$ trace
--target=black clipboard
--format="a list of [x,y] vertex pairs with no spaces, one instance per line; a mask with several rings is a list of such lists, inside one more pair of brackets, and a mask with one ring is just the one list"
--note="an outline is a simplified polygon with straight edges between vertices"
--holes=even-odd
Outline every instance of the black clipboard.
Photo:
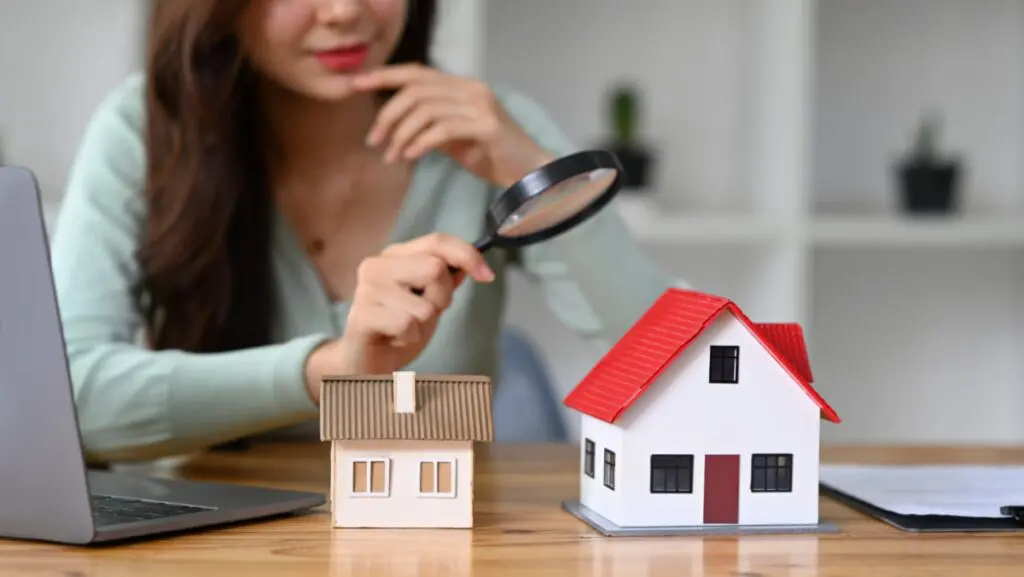
[[1000,518],[982,518],[935,515],[908,515],[896,513],[879,507],[850,495],[821,482],[819,485],[821,494],[850,507],[862,513],[875,518],[903,531],[924,533],[945,532],[1024,532],[1024,506],[1003,506],[1000,511],[1007,516]]

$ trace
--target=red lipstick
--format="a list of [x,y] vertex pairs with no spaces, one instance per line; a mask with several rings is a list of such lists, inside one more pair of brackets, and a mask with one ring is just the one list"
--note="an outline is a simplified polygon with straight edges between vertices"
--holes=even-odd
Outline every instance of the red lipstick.
[[347,47],[317,52],[316,57],[323,66],[332,70],[342,72],[355,70],[361,67],[367,56],[369,48],[366,43]]

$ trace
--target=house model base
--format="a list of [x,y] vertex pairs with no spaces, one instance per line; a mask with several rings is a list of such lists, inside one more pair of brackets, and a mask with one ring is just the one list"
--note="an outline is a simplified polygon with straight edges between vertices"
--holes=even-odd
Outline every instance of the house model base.
[[837,526],[826,522],[813,525],[704,525],[669,527],[646,526],[642,527],[620,527],[577,501],[567,501],[562,504],[564,510],[588,524],[603,535],[613,537],[624,536],[670,536],[691,535],[695,536],[708,535],[720,535],[724,536],[739,535],[823,534],[840,532]]

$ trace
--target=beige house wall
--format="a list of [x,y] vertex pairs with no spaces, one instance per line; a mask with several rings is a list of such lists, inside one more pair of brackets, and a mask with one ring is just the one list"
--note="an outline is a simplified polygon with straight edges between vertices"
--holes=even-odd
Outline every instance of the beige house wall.
[[[474,462],[473,443],[468,441],[332,441],[331,454],[332,471],[331,514],[335,527],[360,528],[469,528],[473,526],[473,482]],[[434,473],[421,479],[421,471]],[[445,480],[444,473],[450,470],[452,475]],[[429,491],[442,490],[421,494],[421,488]]]

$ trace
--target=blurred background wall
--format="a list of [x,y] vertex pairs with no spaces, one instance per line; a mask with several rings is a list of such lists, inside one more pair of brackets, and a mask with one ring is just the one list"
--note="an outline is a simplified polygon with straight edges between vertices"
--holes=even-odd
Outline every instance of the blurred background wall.
[[[692,286],[734,298],[756,321],[801,321],[807,332],[818,388],[846,421],[822,427],[825,441],[951,443],[1019,443],[1024,441],[1024,213],[1024,0],[446,0],[437,54],[446,68],[520,88],[541,102],[580,145],[614,146],[609,94],[622,82],[634,82],[638,89],[618,102],[637,106],[639,143],[652,162],[644,182],[622,196],[617,208],[653,257]],[[107,91],[140,65],[144,3],[137,0],[48,0],[44,2],[6,2],[0,12],[0,159],[37,170],[50,205],[58,206],[68,166],[88,117]],[[956,155],[958,180],[953,208],[938,214],[917,214],[904,208],[896,169],[928,114],[938,120],[940,152]],[[508,319],[535,338],[555,379],[559,400],[599,357],[554,323],[529,281],[516,276]]]
[[[485,73],[492,80],[512,83],[537,96],[581,143],[603,143],[612,132],[605,95],[617,82],[636,81],[642,89],[640,132],[657,159],[648,190],[623,199],[623,213],[656,258],[695,286],[734,297],[759,320],[800,319],[807,329],[818,387],[847,421],[823,428],[824,439],[881,442],[1020,442],[1024,436],[1022,253],[1024,246],[1024,3],[1019,0],[641,0],[628,5],[614,0],[522,0],[488,4]],[[903,211],[892,165],[911,148],[921,118],[935,112],[941,122],[940,147],[962,157],[960,209],[932,216]],[[568,388],[590,361],[572,367],[562,352],[567,337],[538,312],[530,321],[552,337],[544,345]]]
[[143,61],[144,25],[148,3],[140,0],[75,0],[11,1],[0,3],[0,162],[25,164],[35,171],[48,201],[58,202],[62,194],[66,176],[85,126],[97,105],[126,75],[140,68]]

